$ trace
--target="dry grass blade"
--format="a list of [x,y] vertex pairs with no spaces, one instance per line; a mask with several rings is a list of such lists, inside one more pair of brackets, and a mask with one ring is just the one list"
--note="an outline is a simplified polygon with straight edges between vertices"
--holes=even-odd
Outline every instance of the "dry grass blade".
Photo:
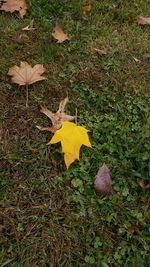
[[30,23],[28,23],[30,24],[25,27],[21,29],[24,31],[28,31],[35,30],[34,26],[33,28],[34,19],[32,19]]

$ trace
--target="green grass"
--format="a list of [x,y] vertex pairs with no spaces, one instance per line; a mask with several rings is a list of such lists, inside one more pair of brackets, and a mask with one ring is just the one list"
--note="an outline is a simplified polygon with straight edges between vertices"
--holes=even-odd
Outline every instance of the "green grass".
[[[150,130],[150,124],[149,119],[150,107],[149,61],[143,59],[143,55],[149,52],[149,26],[139,27],[136,22],[140,15],[149,16],[149,1],[136,0],[131,3],[127,1],[94,1],[90,22],[84,21],[82,17],[81,6],[85,1],[51,1],[43,0],[39,1],[31,0],[28,4],[28,12],[24,19],[20,20],[14,15],[2,12],[0,15],[1,41],[0,54],[1,58],[0,69],[0,82],[1,137],[0,141],[1,147],[0,212],[0,266],[19,267],[48,267],[63,266],[128,267],[146,267],[150,265],[149,247],[150,243],[149,212],[149,190],[141,188],[138,183],[139,179],[149,180],[147,168],[149,160],[150,148],[149,136]],[[70,101],[65,111],[73,115],[78,109],[78,124],[84,126],[90,130],[91,149],[81,148],[81,159],[72,164],[68,171],[65,167],[60,146],[56,145],[48,147],[47,143],[52,136],[48,133],[39,132],[35,125],[47,126],[49,122],[39,111],[39,102],[43,104],[53,111],[57,110],[59,101],[65,97],[68,92]],[[47,80],[30,86],[29,90],[29,108],[25,109],[25,89],[11,84],[7,75],[8,69],[15,64],[19,64],[21,60],[25,60],[32,64],[42,63],[46,68],[46,74]],[[99,167],[105,162],[111,170],[114,194],[103,198],[94,194],[93,181]],[[72,39],[68,42],[59,45],[53,40],[51,35],[57,20]],[[17,36],[23,33],[21,29],[29,24],[34,17],[36,31],[28,32],[18,41]],[[103,56],[91,53],[91,47],[102,49],[107,48],[107,54]]]

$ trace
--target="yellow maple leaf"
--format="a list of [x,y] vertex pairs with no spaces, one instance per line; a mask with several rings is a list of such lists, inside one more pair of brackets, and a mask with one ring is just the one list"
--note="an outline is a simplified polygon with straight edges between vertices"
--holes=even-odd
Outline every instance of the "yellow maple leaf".
[[81,126],[77,126],[75,123],[69,122],[62,122],[62,128],[56,131],[54,135],[48,144],[54,144],[60,142],[61,142],[62,147],[62,151],[64,154],[64,158],[67,168],[76,160],[74,159],[79,159],[79,155],[81,146],[84,145],[88,147],[91,147],[91,144],[89,140],[88,133],[87,135],[88,130]]
[[64,153],[64,159],[67,169],[69,168],[69,167],[76,159],[79,160],[79,156],[76,156],[78,155],[68,153]]

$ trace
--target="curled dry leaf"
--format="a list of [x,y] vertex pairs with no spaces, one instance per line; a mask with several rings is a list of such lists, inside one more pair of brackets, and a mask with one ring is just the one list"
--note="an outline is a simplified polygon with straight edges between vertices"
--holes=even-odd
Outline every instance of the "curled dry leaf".
[[69,40],[69,39],[68,35],[64,33],[61,27],[57,24],[56,25],[54,29],[54,33],[53,31],[52,35],[54,38],[55,39],[56,39],[58,43],[62,43],[67,40]]
[[6,12],[10,12],[12,13],[16,11],[18,11],[20,15],[21,18],[23,18],[26,13],[27,6],[26,5],[26,1],[24,0],[5,0],[1,7],[0,6],[0,10],[2,10]]
[[129,227],[128,226],[128,230],[127,228],[128,232],[133,233],[137,233],[139,231],[139,227],[141,226],[138,225],[133,225]]
[[140,25],[150,25],[150,17],[146,17],[140,16],[142,17],[139,17],[137,22],[139,26]]
[[26,61],[22,61],[20,64],[20,67],[16,66],[16,65],[10,68],[8,72],[8,76],[9,75],[13,77],[11,79],[12,83],[16,83],[20,85],[27,85],[32,84],[36,82],[41,80],[45,80],[46,78],[42,76],[41,76],[45,71],[45,69],[42,64],[38,64],[36,65],[32,68]]
[[150,189],[150,182],[143,179],[142,178],[139,182],[140,187],[144,189]]
[[103,196],[110,195],[112,192],[111,178],[111,174],[109,169],[105,163],[100,168],[98,172],[95,177],[94,183],[94,187],[97,194]]
[[55,113],[53,113],[46,108],[41,105],[41,109],[40,111],[48,117],[52,122],[52,127],[43,127],[37,126],[38,129],[42,131],[49,131],[54,133],[56,131],[61,128],[62,122],[65,121],[73,121],[75,120],[75,116],[72,116],[65,114],[64,110],[66,105],[68,101],[68,97],[65,98],[65,99],[60,102],[58,111]]

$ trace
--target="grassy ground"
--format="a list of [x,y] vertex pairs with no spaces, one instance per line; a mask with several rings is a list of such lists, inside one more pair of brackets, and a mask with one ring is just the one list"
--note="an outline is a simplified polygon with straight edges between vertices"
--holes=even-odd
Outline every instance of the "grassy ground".
[[[0,212],[0,266],[19,267],[89,266],[102,267],[117,266],[146,267],[150,265],[149,246],[150,241],[149,226],[149,190],[142,189],[137,182],[141,178],[148,179],[147,169],[149,158],[149,129],[148,118],[150,101],[149,66],[149,60],[144,60],[143,55],[149,52],[149,26],[140,27],[135,23],[140,14],[147,17],[150,5],[148,0],[122,1],[94,1],[90,21],[83,20],[81,9],[83,1],[65,0],[29,0],[28,5],[28,13],[22,21],[14,15],[6,13],[0,14],[0,43],[0,69],[1,149]],[[90,138],[92,145],[92,149],[82,149],[80,162],[75,162],[66,172],[59,144],[48,148],[46,144],[50,138],[50,134],[39,132],[34,125],[48,126],[48,120],[40,113],[38,105],[42,103],[53,111],[57,110],[59,101],[65,97],[68,91],[70,101],[67,112],[73,115],[78,108],[78,124],[85,126],[90,130]],[[29,108],[25,109],[25,90],[11,83],[7,76],[8,69],[15,64],[19,64],[21,60],[25,60],[32,64],[43,63],[46,68],[46,81],[32,85],[29,94]],[[102,198],[96,195],[93,188],[93,180],[98,169],[104,162],[108,165],[112,173],[115,193],[108,197]],[[68,33],[72,39],[64,44],[58,44],[50,37],[57,20]],[[34,17],[36,30],[31,32],[23,33],[21,29],[29,24]],[[107,54],[102,56],[91,52],[91,47],[102,49],[107,48]],[[20,40],[19,35],[23,34]]]

